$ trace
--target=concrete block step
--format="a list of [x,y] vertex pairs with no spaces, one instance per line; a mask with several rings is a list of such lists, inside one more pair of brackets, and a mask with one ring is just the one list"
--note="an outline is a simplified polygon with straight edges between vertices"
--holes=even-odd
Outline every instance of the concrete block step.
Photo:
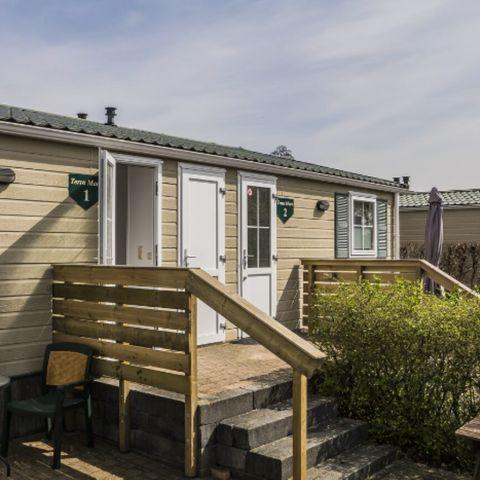
[[[288,400],[270,407],[256,410],[229,418],[221,422],[217,428],[217,443],[242,449],[249,450],[292,434],[292,400]],[[307,417],[307,427],[327,422],[337,415],[337,407],[335,401],[328,398],[313,395],[308,398]]]
[[371,443],[366,443],[342,453],[308,470],[308,480],[362,480],[379,471],[395,460],[398,451],[395,447],[387,445],[379,445]]
[[[312,467],[329,458],[366,441],[368,435],[367,424],[361,421],[340,418],[331,423],[318,425],[308,431],[307,446],[307,467]],[[255,448],[246,454],[246,472],[253,476],[270,480],[287,480],[293,475],[292,437],[288,436],[265,445]]]

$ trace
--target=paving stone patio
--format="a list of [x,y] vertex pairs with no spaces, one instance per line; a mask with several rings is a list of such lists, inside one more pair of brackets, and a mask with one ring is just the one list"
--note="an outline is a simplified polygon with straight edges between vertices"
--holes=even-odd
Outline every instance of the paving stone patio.
[[209,397],[216,394],[239,389],[248,389],[272,378],[291,378],[292,369],[276,356],[260,345],[248,339],[240,342],[217,344],[199,348],[198,353],[198,381],[199,397]]
[[[134,479],[153,480],[179,480],[184,478],[181,472],[152,459],[135,453],[120,453],[114,445],[97,438],[95,448],[89,449],[84,445],[82,436],[77,433],[66,433],[64,438],[62,453],[62,467],[58,470],[51,470],[51,462],[53,451],[52,445],[37,436],[27,440],[19,441],[12,441],[9,458],[12,468],[12,480],[78,479],[83,480],[95,479],[104,480]],[[3,469],[0,474],[0,478],[6,478]]]

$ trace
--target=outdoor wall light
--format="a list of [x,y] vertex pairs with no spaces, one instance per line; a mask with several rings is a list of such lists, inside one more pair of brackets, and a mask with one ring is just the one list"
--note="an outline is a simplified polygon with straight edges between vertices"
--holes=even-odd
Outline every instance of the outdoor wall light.
[[321,212],[324,212],[328,210],[330,206],[330,202],[327,200],[318,200],[316,204],[316,209]]
[[14,182],[15,180],[15,173],[12,169],[0,167],[0,184],[9,184]]

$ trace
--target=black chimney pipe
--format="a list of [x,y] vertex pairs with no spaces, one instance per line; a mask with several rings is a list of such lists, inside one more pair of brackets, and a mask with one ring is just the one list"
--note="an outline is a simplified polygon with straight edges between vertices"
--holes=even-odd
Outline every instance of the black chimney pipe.
[[79,119],[87,119],[88,115],[87,113],[81,112],[76,114]]
[[409,186],[410,182],[410,176],[404,176],[402,177],[403,183],[404,185]]
[[115,126],[114,118],[117,114],[116,113],[116,107],[105,107],[107,119],[107,123],[106,121],[105,125]]

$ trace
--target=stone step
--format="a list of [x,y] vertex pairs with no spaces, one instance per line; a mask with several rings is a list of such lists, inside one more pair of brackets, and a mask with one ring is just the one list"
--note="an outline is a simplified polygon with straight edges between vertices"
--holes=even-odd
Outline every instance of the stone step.
[[[342,419],[337,419],[331,423],[318,425],[308,431],[307,446],[307,467],[313,467],[323,461],[357,445],[364,442],[368,438],[367,424],[358,420]],[[246,453],[246,473],[259,478],[271,480],[287,480],[293,475],[292,437],[288,436],[254,449]]]
[[381,470],[395,459],[397,452],[397,448],[387,445],[379,445],[370,443],[366,443],[344,452],[316,466],[308,470],[308,480],[362,480]]
[[[226,419],[220,423],[217,429],[217,443],[247,450],[252,449],[290,435],[292,431],[292,401],[288,400],[267,408],[255,410]],[[331,399],[318,396],[309,396],[307,411],[307,427],[324,423],[337,415],[337,404]]]

